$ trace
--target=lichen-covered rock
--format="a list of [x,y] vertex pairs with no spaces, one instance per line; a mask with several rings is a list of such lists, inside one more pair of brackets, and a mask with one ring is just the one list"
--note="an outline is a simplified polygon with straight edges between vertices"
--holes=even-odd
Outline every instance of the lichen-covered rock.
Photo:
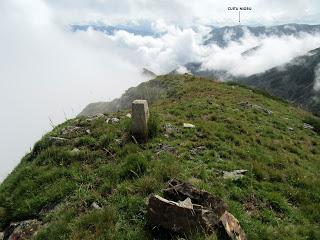
[[26,240],[30,239],[36,235],[40,228],[41,228],[42,224],[40,221],[34,219],[32,220],[28,220],[20,222],[12,223],[11,223],[9,227],[5,230],[3,239],[6,240]]

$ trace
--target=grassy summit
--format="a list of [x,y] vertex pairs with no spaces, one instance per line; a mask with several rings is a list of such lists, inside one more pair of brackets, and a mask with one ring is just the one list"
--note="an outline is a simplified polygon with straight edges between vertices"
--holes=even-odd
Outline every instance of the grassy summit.
[[[320,162],[320,143],[319,126],[313,130],[304,128],[304,123],[312,121],[314,126],[318,125],[320,120],[310,114],[287,103],[243,87],[220,83],[188,75],[181,76],[170,75],[158,77],[155,81],[160,82],[166,90],[166,96],[159,99],[151,105],[150,133],[152,137],[146,145],[136,145],[129,135],[130,118],[126,117],[128,110],[94,118],[81,117],[67,121],[46,135],[35,145],[33,150],[23,158],[20,164],[0,186],[0,232],[11,222],[37,218],[43,222],[44,226],[35,239],[153,239],[151,231],[145,228],[146,201],[150,193],[159,193],[169,179],[173,177],[191,182],[196,186],[224,199],[231,211],[240,222],[249,239],[320,239],[320,182],[319,178]],[[230,171],[238,169],[248,169],[247,175],[239,180],[224,179],[221,175],[221,171]],[[215,236],[205,236],[200,234],[187,239],[215,239]],[[195,124],[195,129],[183,129],[183,123]],[[116,117],[121,120],[107,123],[106,118]],[[100,205],[103,209],[92,208],[92,202]],[[165,135],[165,125],[170,131]]]

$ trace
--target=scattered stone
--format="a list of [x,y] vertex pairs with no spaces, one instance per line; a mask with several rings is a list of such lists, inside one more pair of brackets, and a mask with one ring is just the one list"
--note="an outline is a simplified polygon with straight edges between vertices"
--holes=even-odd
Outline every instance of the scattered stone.
[[56,142],[64,142],[69,141],[69,139],[58,137],[48,137],[49,140]]
[[122,145],[123,141],[122,139],[115,139],[115,141],[118,145]]
[[304,129],[308,129],[312,130],[315,128],[311,125],[306,123],[303,124]]
[[174,154],[176,153],[176,149],[173,147],[172,146],[161,143],[161,144],[158,145],[155,150],[156,154],[158,155],[163,152],[171,153]]
[[249,103],[250,102],[241,102],[239,105],[244,108],[249,109],[249,108],[258,110],[259,111],[263,112],[269,115],[271,115],[273,112],[270,110],[261,106]]
[[106,123],[110,124],[109,123],[115,124],[120,122],[120,119],[115,117],[111,118],[107,118],[106,120]]
[[94,116],[86,119],[86,121],[90,122],[96,120],[100,118],[105,117],[105,115],[101,113],[99,113]]
[[195,125],[188,123],[184,123],[183,126],[185,128],[195,128]]
[[148,125],[149,113],[148,102],[145,100],[134,100],[132,104],[132,129],[131,129],[134,136],[138,141],[142,141],[143,142],[147,140],[148,136]]
[[182,182],[175,179],[173,179],[168,182],[169,187],[163,191],[165,197],[161,197],[157,195],[152,195],[149,199],[147,217],[148,225],[154,228],[160,227],[167,230],[178,233],[189,233],[195,231],[203,231],[207,233],[211,233],[218,228],[220,218],[227,208],[226,204],[220,199],[205,191],[201,191],[192,186],[191,184]]
[[71,152],[71,153],[76,154],[78,154],[80,151],[80,149],[76,148],[74,148]]
[[201,154],[205,149],[206,151],[206,147],[204,146],[200,146],[195,148],[194,148],[190,150],[190,153],[193,155],[197,155]]
[[288,130],[293,131],[295,130],[291,127],[289,127]]
[[75,133],[81,130],[81,127],[73,126],[69,126],[67,127],[62,129],[61,133],[63,134],[61,135],[68,135],[74,133]]
[[97,210],[101,210],[102,208],[97,204],[99,203],[93,202],[91,205],[92,208]]
[[132,116],[129,112],[127,115],[126,113],[126,117],[131,118],[132,118]]
[[220,230],[219,232],[222,238],[222,239],[241,240],[246,240],[246,238],[245,234],[240,225],[238,220],[230,213],[226,211],[220,218],[221,228],[218,229]]
[[5,230],[3,239],[14,240],[30,239],[34,237],[37,233],[40,228],[41,228],[42,224],[40,221],[33,219],[35,220],[28,220],[20,222],[15,223],[11,223],[9,227]]
[[87,128],[86,133],[90,135],[91,134],[91,130],[89,128],[88,130]]
[[111,123],[116,124],[114,123],[119,123],[120,121],[120,119],[119,118],[115,118],[115,117],[111,119]]
[[223,178],[226,179],[236,180],[241,179],[248,170],[236,170],[231,172],[225,171],[223,171]]
[[169,135],[170,135],[174,134],[177,130],[176,126],[175,128],[171,123],[167,123],[164,125],[165,133]]

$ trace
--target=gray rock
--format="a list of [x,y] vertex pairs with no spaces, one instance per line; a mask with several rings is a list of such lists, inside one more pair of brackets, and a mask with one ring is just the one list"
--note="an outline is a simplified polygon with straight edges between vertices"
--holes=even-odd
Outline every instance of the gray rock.
[[65,142],[69,141],[69,139],[58,137],[48,137],[49,140],[55,142]]
[[67,127],[62,129],[61,133],[63,134],[61,135],[68,135],[74,133],[75,133],[81,130],[81,127],[73,126],[69,126]]
[[120,121],[120,119],[119,118],[115,118],[115,117],[111,119],[111,123],[116,124],[114,123],[119,123]]
[[288,130],[293,131],[295,130],[291,127],[289,127]]
[[173,147],[172,146],[161,143],[161,144],[158,145],[155,150],[156,154],[158,155],[163,152],[172,153],[172,154],[176,153],[176,149]]
[[196,155],[201,154],[205,149],[206,151],[206,147],[204,146],[200,146],[195,148],[194,148],[190,150],[190,152],[192,155]]
[[255,109],[261,112],[263,112],[269,115],[271,115],[273,112],[270,110],[261,106],[249,103],[250,102],[241,102],[239,105],[244,108],[248,109],[252,108],[250,109]]
[[129,112],[127,115],[126,113],[126,117],[131,119],[132,117],[132,116]]
[[312,125],[305,123],[304,122],[303,127],[304,129],[308,129],[313,130],[314,128]]
[[6,230],[4,233],[4,235],[3,239],[13,240],[24,239],[30,239],[34,237],[40,229],[43,223],[35,219],[32,220],[28,220],[20,222],[12,223],[10,225]]
[[212,233],[219,224],[219,219],[226,210],[227,206],[221,199],[215,197],[207,192],[198,190],[188,183],[184,183],[174,179],[173,179],[168,182],[169,188],[163,190],[164,194],[164,198],[157,195],[152,195],[149,199],[147,211],[147,221],[149,226],[153,229],[160,226],[164,229],[183,234],[193,232],[203,231],[207,233]]
[[101,210],[102,208],[97,204],[99,203],[93,202],[91,205],[91,207],[97,210]]
[[174,135],[175,132],[177,132],[177,128],[171,124],[170,123],[166,123],[164,126],[164,130],[165,134],[163,134],[167,137],[171,137],[169,136]]
[[3,240],[4,238],[4,233],[2,232],[0,232],[0,240]]
[[87,128],[86,133],[90,135],[91,134],[91,130],[89,128],[88,130]]
[[76,154],[77,154],[81,151],[77,148],[74,148],[71,152],[71,153]]
[[148,136],[148,125],[149,113],[148,102],[145,100],[134,100],[132,104],[132,129],[131,129],[134,136],[138,141],[146,141]]
[[226,179],[237,180],[245,176],[243,175],[249,170],[236,170],[231,172],[225,171],[223,171],[223,178]]

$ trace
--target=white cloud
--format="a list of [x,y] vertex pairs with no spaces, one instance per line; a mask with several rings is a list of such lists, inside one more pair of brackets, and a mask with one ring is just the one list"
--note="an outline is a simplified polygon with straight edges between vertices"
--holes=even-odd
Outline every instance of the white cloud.
[[[256,37],[247,33],[241,42],[232,42],[225,48],[219,48],[218,46],[214,45],[204,48],[205,56],[200,56],[201,61],[204,69],[225,70],[234,75],[242,75],[246,76],[265,71],[269,69],[286,63],[298,56],[305,54],[309,51],[314,49],[320,46],[320,35],[315,35],[305,34],[300,37],[288,36],[279,37],[275,36],[267,37]],[[249,56],[244,56],[240,53],[257,46],[262,46]]]
[[[109,0],[45,0],[50,6],[59,12],[59,19],[65,23],[91,21],[99,21],[107,23],[114,23],[133,20],[146,19],[155,21],[159,19],[164,19],[167,23],[183,26],[188,26],[195,25],[194,22],[198,23],[220,25],[231,25],[238,24],[238,13],[226,10],[230,6],[248,6],[252,7],[252,11],[242,12],[242,24],[248,25],[249,24],[270,25],[293,22],[318,23],[320,16],[320,5],[318,0],[253,0],[232,0],[228,1],[212,0],[200,0],[196,1],[174,0]],[[123,16],[126,16],[124,20]]]

